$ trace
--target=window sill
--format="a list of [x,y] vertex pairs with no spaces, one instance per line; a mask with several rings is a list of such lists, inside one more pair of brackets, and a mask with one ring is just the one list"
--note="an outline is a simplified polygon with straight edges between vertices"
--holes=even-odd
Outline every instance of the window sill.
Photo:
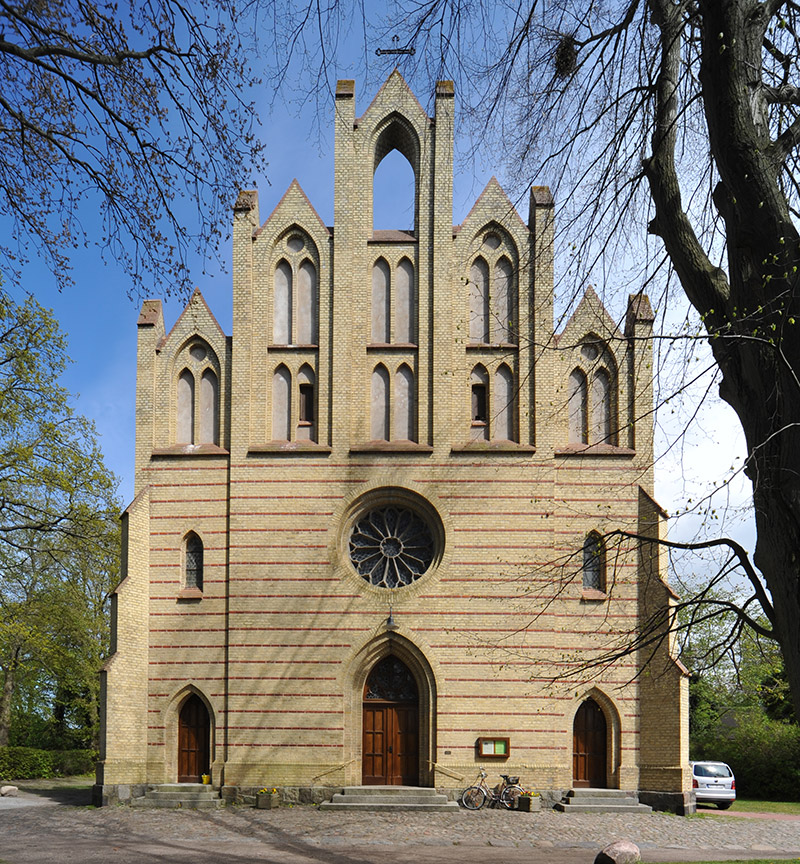
[[518,343],[505,342],[493,343],[486,343],[482,342],[478,343],[474,342],[469,342],[465,345],[468,351],[495,350],[501,350],[505,351],[512,350],[517,350],[519,347]]
[[451,454],[466,454],[485,453],[489,454],[502,453],[520,454],[521,453],[536,453],[536,447],[531,445],[524,445],[516,442],[505,440],[499,440],[491,441],[481,440],[479,441],[471,441],[463,445],[451,447]]
[[267,442],[263,444],[250,446],[248,449],[248,455],[269,454],[301,455],[304,454],[328,454],[332,451],[330,446],[306,440],[301,440],[297,441],[279,441]]
[[370,343],[366,345],[367,352],[392,351],[403,351],[418,350],[418,343],[402,342],[396,342],[394,343]]
[[191,601],[202,600],[204,596],[202,591],[197,588],[184,588],[177,597],[177,601]]
[[151,453],[151,457],[195,456],[229,456],[229,451],[215,444],[178,444],[163,448],[154,448]]
[[587,588],[582,588],[581,600],[584,602],[600,602],[608,600],[608,595],[603,591],[597,589]]
[[636,455],[636,451],[630,448],[607,444],[589,444],[577,443],[554,449],[554,456],[602,456],[625,457],[631,457]]
[[268,344],[268,351],[281,350],[317,350],[319,346],[315,343],[277,343],[273,344]]
[[374,452],[387,453],[391,452],[414,453],[432,453],[433,449],[431,446],[407,440],[388,441],[382,440],[374,440],[350,448],[349,453],[365,453]]

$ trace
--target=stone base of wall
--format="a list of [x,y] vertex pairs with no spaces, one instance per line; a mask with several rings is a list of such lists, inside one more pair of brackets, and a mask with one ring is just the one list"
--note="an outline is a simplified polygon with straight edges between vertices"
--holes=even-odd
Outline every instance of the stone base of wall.
[[640,803],[651,806],[654,810],[670,812],[680,815],[693,815],[696,811],[696,802],[694,792],[681,792],[640,791],[638,794]]
[[[670,812],[680,815],[690,815],[696,813],[696,800],[693,792],[673,793],[669,792],[639,791],[639,802],[651,806],[654,810]],[[343,786],[292,786],[276,787],[281,805],[317,805],[332,798],[335,793],[342,791]],[[92,789],[92,802],[94,806],[109,806],[119,804],[130,804],[132,799],[144,796],[149,784],[95,784]],[[261,786],[224,786],[219,789],[221,797],[226,804],[248,806],[255,806],[255,797]],[[540,796],[542,810],[550,809],[566,795],[567,789],[552,790],[536,790]],[[448,800],[458,801],[465,787],[437,787],[436,791],[447,796]]]
[[[344,787],[340,786],[290,786],[276,787],[281,805],[306,804],[319,804],[325,801],[329,801],[336,792],[341,792]],[[256,793],[263,787],[253,786],[223,786],[220,790],[221,797],[226,804],[233,804],[249,806],[255,806]]]
[[122,803],[129,804],[133,798],[143,797],[149,784],[95,784],[92,788],[92,804],[97,807],[114,805]]

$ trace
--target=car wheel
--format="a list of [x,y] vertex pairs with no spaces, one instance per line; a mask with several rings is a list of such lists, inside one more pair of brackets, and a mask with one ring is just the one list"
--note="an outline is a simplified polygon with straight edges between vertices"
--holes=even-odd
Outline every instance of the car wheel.
[[724,810],[729,809],[732,805],[733,802],[717,802],[717,807],[722,810]]

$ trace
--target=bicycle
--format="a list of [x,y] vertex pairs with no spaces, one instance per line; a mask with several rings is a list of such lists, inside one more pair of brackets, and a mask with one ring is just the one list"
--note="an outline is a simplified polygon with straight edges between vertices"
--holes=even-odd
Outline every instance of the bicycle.
[[466,809],[473,810],[481,809],[489,800],[491,806],[498,803],[507,809],[516,809],[518,798],[524,793],[524,789],[519,785],[519,777],[500,774],[502,782],[493,789],[489,788],[486,782],[487,774],[481,766],[479,770],[480,781],[475,785],[471,786],[464,790],[461,796],[461,803]]

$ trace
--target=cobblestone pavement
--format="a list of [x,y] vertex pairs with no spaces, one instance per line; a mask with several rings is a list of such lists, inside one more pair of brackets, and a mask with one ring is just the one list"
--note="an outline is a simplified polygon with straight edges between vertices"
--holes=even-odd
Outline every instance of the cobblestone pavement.
[[52,861],[62,864],[102,862],[229,862],[274,862],[278,864],[353,864],[414,862],[418,864],[470,864],[478,861],[565,864],[591,864],[597,852],[615,839],[630,839],[640,847],[644,861],[710,860],[800,857],[800,819],[748,819],[708,814],[687,818],[661,814],[608,816],[546,812],[530,814],[492,810],[446,813],[337,813],[304,806],[262,811],[237,806],[217,811],[134,810],[125,806],[96,809],[65,804],[59,793],[39,790],[36,794],[24,791],[21,799],[0,799],[0,861],[12,864]]

